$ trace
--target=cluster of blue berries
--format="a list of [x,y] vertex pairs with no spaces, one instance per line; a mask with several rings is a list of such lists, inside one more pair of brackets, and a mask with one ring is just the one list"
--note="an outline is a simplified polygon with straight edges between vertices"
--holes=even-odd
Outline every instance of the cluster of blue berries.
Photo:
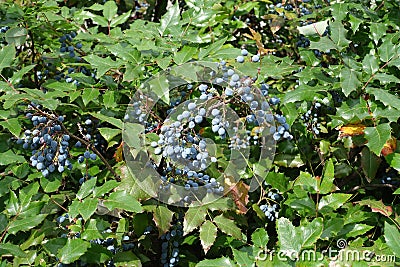
[[[244,63],[245,61],[245,57],[249,55],[248,51],[246,49],[242,49],[241,51],[241,55],[240,55],[236,57],[236,61],[239,63]],[[251,61],[254,62],[259,62],[260,60],[260,55],[258,54],[251,56]]]
[[[32,121],[34,128],[30,130],[25,130],[24,137],[17,140],[17,144],[22,144],[24,149],[28,149],[32,150],[32,156],[30,157],[31,165],[37,168],[37,170],[41,171],[44,177],[46,177],[57,170],[60,174],[66,169],[72,170],[72,165],[69,159],[69,146],[70,136],[67,134],[63,134],[62,128],[60,124],[64,121],[64,117],[62,116],[57,117],[43,112],[36,112],[34,113],[27,113],[26,117]],[[33,103],[30,106],[32,110],[38,110],[42,107]]]
[[0,28],[0,33],[4,33],[8,31],[10,28],[9,26],[4,26]]
[[273,221],[277,219],[279,214],[280,205],[279,204],[283,199],[283,198],[280,193],[275,190],[270,190],[272,191],[269,191],[267,196],[268,196],[267,202],[264,204],[260,205],[260,208],[265,215],[269,221]]
[[310,131],[311,131],[316,135],[318,135],[320,132],[321,123],[318,122],[320,115],[319,117],[318,111],[319,111],[321,107],[321,103],[317,102],[315,102],[307,112],[300,117],[303,122],[304,122],[304,126]]
[[68,52],[70,58],[75,58],[75,49],[80,49],[82,48],[82,44],[78,42],[78,43],[75,44],[75,48],[74,45],[72,43],[73,39],[77,36],[76,32],[72,31],[68,34],[66,34],[62,36],[59,38],[59,42],[61,43],[60,50],[61,53],[65,53]]
[[180,253],[179,247],[183,234],[183,225],[182,227],[183,216],[179,213],[178,218],[174,218],[173,224],[170,230],[166,233],[161,236],[162,243],[161,244],[161,263],[163,267],[170,267],[177,266],[179,261],[179,251]]

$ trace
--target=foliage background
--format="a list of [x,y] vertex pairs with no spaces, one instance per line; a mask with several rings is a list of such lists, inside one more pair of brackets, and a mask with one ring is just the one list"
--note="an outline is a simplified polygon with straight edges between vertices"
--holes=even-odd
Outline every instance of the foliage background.
[[[169,5],[163,1],[136,2],[56,1],[6,1],[0,5],[0,26],[10,28],[1,32],[0,71],[0,123],[2,130],[0,137],[0,249],[1,265],[78,265],[155,266],[160,264],[162,240],[176,228],[184,234],[179,239],[179,266],[312,266],[332,261],[325,254],[321,262],[306,262],[299,259],[257,258],[265,249],[298,252],[311,249],[319,255],[328,248],[336,248],[337,240],[346,239],[348,249],[363,251],[367,249],[378,255],[394,255],[400,259],[399,181],[400,153],[398,148],[400,107],[398,96],[400,81],[399,37],[400,11],[398,1],[322,1],[318,0],[289,2],[282,5],[269,1],[194,1],[189,0]],[[231,66],[269,86],[270,94],[280,98],[282,103],[274,107],[274,112],[285,115],[294,139],[278,141],[273,167],[266,178],[265,188],[249,194],[243,186],[236,189],[245,196],[241,200],[248,209],[243,214],[231,194],[209,206],[198,208],[179,208],[168,206],[146,197],[135,184],[121,157],[121,134],[126,108],[137,87],[150,77],[176,64],[182,64],[191,60],[225,61]],[[45,177],[29,163],[30,152],[15,142],[33,124],[26,116],[31,101],[41,105],[40,111],[64,116],[63,130],[80,137],[80,131],[89,132],[94,138],[86,145],[99,153],[96,160],[80,164],[77,159],[86,149],[70,146],[72,170]],[[281,194],[279,217],[273,221],[267,220],[259,205],[271,202],[269,191]],[[77,47],[73,57],[61,52],[59,38],[73,31],[78,34],[71,43]],[[300,118],[316,104],[322,105],[317,114],[319,124],[318,133]],[[264,52],[259,63],[238,63],[235,59],[243,46],[252,54]],[[326,34],[317,31],[327,19],[329,23]],[[354,266],[370,266],[371,261],[350,262]],[[93,122],[92,126],[84,125],[87,118]],[[100,155],[110,164],[108,169]],[[392,266],[394,262],[377,264]]]

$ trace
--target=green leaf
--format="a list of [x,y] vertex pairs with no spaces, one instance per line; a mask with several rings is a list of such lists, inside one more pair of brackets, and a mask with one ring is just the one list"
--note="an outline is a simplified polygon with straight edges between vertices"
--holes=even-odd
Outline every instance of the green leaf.
[[97,69],[97,72],[96,77],[99,78],[105,74],[105,73],[111,69],[118,69],[122,64],[121,62],[117,60],[117,61],[112,60],[109,56],[105,58],[102,58],[96,55],[92,54],[87,56],[83,57],[91,66]]
[[72,263],[80,258],[87,250],[90,246],[90,243],[81,239],[68,239],[68,240],[65,246],[64,246],[58,251],[57,255],[60,260],[61,263],[68,264]]
[[339,51],[341,51],[346,48],[347,48],[351,41],[347,40],[346,37],[347,32],[348,32],[344,27],[341,21],[340,21],[335,18],[335,21],[330,24],[331,38],[332,40],[338,48]]
[[117,181],[113,180],[109,180],[99,187],[96,187],[93,191],[94,198],[95,197],[101,197],[106,193],[110,192],[112,189],[116,188],[119,184]]
[[290,222],[288,218],[281,217],[280,219],[279,217],[277,224],[278,242],[280,247],[280,251],[284,253],[286,251],[291,251],[300,252],[301,248],[302,241],[301,236],[293,225],[291,221]]
[[206,209],[201,206],[199,207],[190,207],[186,213],[184,218],[183,227],[184,235],[188,234],[199,226],[204,222],[207,213]]
[[109,21],[111,21],[117,13],[118,8],[114,1],[108,1],[104,4],[103,9],[103,16]]
[[14,46],[8,45],[10,46],[4,46],[0,52],[0,70],[1,70],[6,67],[10,67],[15,55],[16,51]]
[[109,142],[116,136],[122,133],[120,129],[106,128],[98,128],[98,129],[100,133],[104,138],[107,142]]
[[38,214],[38,215],[31,217],[27,217],[23,219],[18,219],[18,218],[10,223],[8,230],[8,231],[10,234],[14,234],[20,231],[26,231],[38,225],[44,220],[47,215],[45,214]]
[[121,15],[116,17],[111,20],[110,27],[114,27],[124,23],[128,20],[131,15],[131,11],[129,9],[129,11]]
[[255,266],[254,259],[251,259],[249,254],[248,252],[239,250],[232,248],[232,250],[235,262],[240,266],[246,266],[250,267]]
[[295,90],[286,92],[284,97],[283,98],[283,102],[284,104],[292,102],[305,101],[303,100],[311,101],[320,94],[318,93],[326,90],[327,89],[319,86],[314,87],[303,84],[303,85],[298,86]]
[[215,225],[210,221],[206,221],[201,225],[200,229],[200,233],[199,235],[202,246],[205,253],[209,250],[214,243],[216,239],[217,233],[217,229]]
[[96,210],[97,209],[98,201],[97,199],[89,198],[85,198],[80,204],[78,208],[79,213],[81,214],[84,221],[87,221],[93,214]]
[[227,234],[235,238],[240,240],[242,239],[241,232],[240,228],[237,227],[233,220],[228,219],[226,218],[221,214],[213,219],[214,223],[218,226],[218,230],[219,229],[226,234]]
[[310,41],[310,44],[309,49],[316,49],[322,51],[327,51],[335,49],[337,49],[337,47],[331,39],[327,36],[323,36],[317,41]]
[[302,248],[309,248],[313,246],[321,236],[323,229],[323,222],[322,218],[315,218],[312,222],[307,224],[306,226],[302,226],[300,227],[300,231],[302,238]]
[[165,13],[162,17],[160,21],[160,25],[158,28],[159,33],[162,37],[164,35],[167,30],[169,30],[169,28],[176,26],[179,24],[180,16],[180,11],[179,6],[177,1],[173,6],[168,9],[167,13]]
[[104,205],[109,209],[112,210],[116,208],[137,213],[141,212],[142,210],[141,204],[136,200],[136,198],[129,194],[125,191],[120,190],[115,192],[111,193],[108,199],[104,201]]
[[82,234],[82,238],[89,241],[91,240],[98,239],[96,238],[102,239],[103,237],[101,233],[101,231],[106,230],[104,229],[99,229],[100,223],[95,219],[91,219],[86,223],[84,232]]
[[381,152],[382,149],[387,140],[391,137],[391,128],[389,123],[385,123],[383,124],[379,124],[378,126],[374,127],[366,127],[364,133],[365,133],[365,137],[368,141],[367,145],[372,152],[379,156],[380,156]]
[[337,209],[343,205],[352,195],[353,194],[337,193],[332,193],[330,194],[322,197],[318,204],[318,209],[321,213],[325,213],[330,212]]
[[323,20],[325,21],[321,21],[305,25],[306,26],[298,26],[297,28],[300,34],[304,35],[305,36],[316,35],[316,34],[321,36],[325,31],[328,26],[328,24],[329,20]]
[[233,267],[237,266],[228,258],[224,257],[216,259],[206,259],[201,261],[194,266],[196,267]]
[[9,243],[4,243],[0,244],[0,255],[5,256],[8,254],[10,254],[13,256],[20,258],[26,258],[27,256],[27,254],[17,245],[16,245]]
[[364,147],[362,151],[361,152],[361,166],[364,173],[368,180],[370,181],[374,179],[380,165],[381,161],[379,157],[372,153],[370,151],[368,148]]
[[116,91],[108,90],[103,94],[103,102],[106,108],[115,108],[117,105],[115,98],[115,92]]
[[84,103],[84,104],[86,107],[89,102],[97,100],[97,99],[100,94],[99,90],[95,88],[85,88],[82,94],[82,99]]
[[22,156],[14,154],[15,153],[11,150],[7,150],[6,152],[2,153],[0,153],[0,166],[5,165],[9,165],[15,163],[22,163],[26,162],[25,158]]
[[169,103],[169,90],[170,92],[169,86],[169,82],[164,72],[163,74],[156,76],[154,76],[156,77],[148,82],[148,83],[152,92],[153,92],[162,100],[166,103]]
[[18,28],[13,28],[7,31],[5,35],[6,40],[9,44],[13,44],[16,46],[20,46],[24,44],[27,38],[28,34],[28,32],[26,28],[20,27],[16,27]]
[[390,206],[386,206],[383,202],[382,200],[378,201],[373,199],[366,199],[356,202],[358,204],[362,206],[366,206],[370,207],[372,212],[376,212],[381,214],[387,217],[390,217],[392,214],[392,209]]
[[173,212],[166,207],[162,206],[157,206],[155,209],[153,216],[154,216],[153,219],[159,230],[160,234],[167,232],[171,225],[170,223],[171,223],[173,216],[174,212]]
[[201,48],[199,53],[198,56],[199,60],[201,60],[210,55],[214,53],[220,49],[222,49],[221,48],[225,42],[226,42],[227,38],[223,38],[209,45],[204,48]]
[[386,62],[387,62],[392,59],[395,54],[395,51],[396,47],[392,42],[390,38],[388,38],[383,41],[383,43],[378,47],[378,51],[381,61]]
[[21,126],[18,119],[16,118],[10,118],[12,119],[7,119],[4,121],[0,122],[0,125],[5,129],[6,129],[11,132],[14,136],[18,137],[21,131]]
[[253,232],[251,236],[251,239],[254,245],[258,247],[263,249],[266,248],[269,238],[267,231],[263,228],[259,228]]
[[180,51],[175,54],[174,59],[175,63],[177,64],[181,64],[185,63],[193,58],[197,51],[197,48],[195,47],[188,46],[184,46]]
[[338,233],[339,233],[341,229],[342,229],[344,224],[344,220],[341,218],[332,218],[327,221],[324,222],[323,231],[320,237],[322,239],[327,239],[333,237]]
[[78,192],[76,195],[76,199],[77,197],[80,201],[81,200],[89,195],[93,190],[96,184],[97,178],[95,177],[93,178],[88,180],[83,183]]
[[94,112],[90,113],[89,114],[98,119],[102,121],[104,121],[113,125],[122,130],[123,126],[123,122],[119,119],[99,113],[92,113]]
[[349,67],[344,67],[341,71],[339,76],[340,78],[340,82],[342,90],[342,91],[346,97],[352,92],[356,90],[361,83],[358,78],[359,74],[356,70],[348,68]]
[[86,252],[86,253],[79,258],[83,262],[94,264],[97,266],[102,266],[108,260],[113,256],[112,252],[108,250],[104,247],[100,245],[92,243],[90,247]]
[[375,73],[379,70],[379,66],[377,58],[374,55],[368,54],[364,57],[363,62],[363,67],[364,71],[370,75],[371,75]]
[[366,90],[366,92],[372,96],[377,100],[378,100],[384,104],[384,105],[393,107],[394,108],[400,110],[400,100],[394,95],[390,93],[385,90],[378,88],[371,87],[367,87]]
[[326,163],[326,164],[324,168],[323,176],[318,189],[320,194],[326,194],[331,192],[335,190],[335,185],[333,184],[334,178],[334,165],[332,159],[329,159]]
[[398,153],[392,153],[387,156],[386,155],[386,160],[389,164],[390,166],[391,167],[399,171],[400,171],[400,154]]

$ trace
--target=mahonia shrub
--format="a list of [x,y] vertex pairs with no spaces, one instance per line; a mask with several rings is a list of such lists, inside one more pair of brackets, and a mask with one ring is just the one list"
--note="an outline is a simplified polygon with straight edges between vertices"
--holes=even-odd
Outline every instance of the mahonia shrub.
[[400,259],[400,177],[399,123],[400,111],[399,89],[400,85],[400,3],[395,0],[348,0],[235,1],[231,0],[141,1],[4,1],[0,6],[0,242],[1,266],[341,266],[394,266]]

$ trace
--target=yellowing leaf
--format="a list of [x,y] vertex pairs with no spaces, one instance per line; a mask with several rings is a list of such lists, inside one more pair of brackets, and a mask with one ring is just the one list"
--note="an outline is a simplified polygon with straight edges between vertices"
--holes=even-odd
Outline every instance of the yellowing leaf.
[[123,144],[124,144],[122,141],[121,143],[116,150],[115,154],[113,155],[114,159],[118,162],[123,161]]
[[249,185],[246,184],[242,181],[237,182],[235,185],[231,190],[230,193],[231,194],[234,201],[239,210],[239,213],[245,214],[246,213],[248,209],[247,210],[246,204],[248,203],[249,199],[248,190],[249,192]]
[[269,54],[275,51],[275,49],[266,49],[262,43],[262,41],[261,34],[257,32],[251,28],[249,26],[249,29],[252,35],[250,36],[249,34],[245,34],[245,36],[255,41],[260,54],[262,55]]
[[384,145],[381,152],[383,156],[386,156],[392,153],[396,150],[397,145],[397,141],[395,137],[394,139],[393,137],[387,141]]
[[343,126],[339,129],[340,133],[339,137],[350,136],[360,135],[364,134],[364,130],[366,127],[365,125],[359,124],[348,124],[350,125]]

